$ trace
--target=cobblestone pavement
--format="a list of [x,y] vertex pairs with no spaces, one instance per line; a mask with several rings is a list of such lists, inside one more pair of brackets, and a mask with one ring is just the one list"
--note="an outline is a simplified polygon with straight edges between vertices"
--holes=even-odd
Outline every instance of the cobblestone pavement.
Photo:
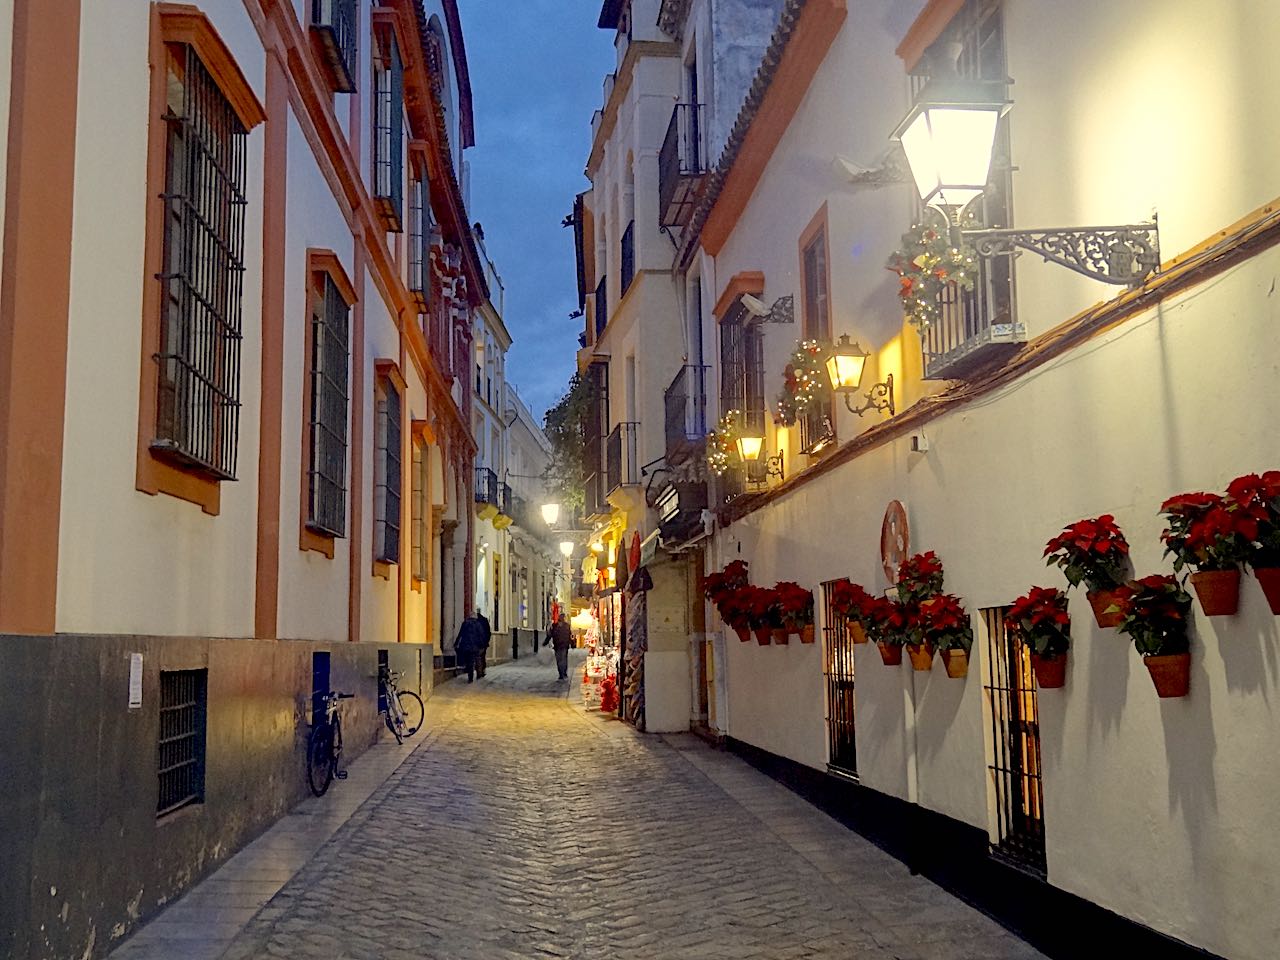
[[551,668],[524,661],[493,668],[481,683],[447,683],[429,702],[433,741],[415,751],[232,941],[223,960],[279,957],[294,960],[490,960],[546,958],[648,960],[789,958],[967,960],[1042,956],[999,927],[740,761],[686,736],[655,739],[573,706]]

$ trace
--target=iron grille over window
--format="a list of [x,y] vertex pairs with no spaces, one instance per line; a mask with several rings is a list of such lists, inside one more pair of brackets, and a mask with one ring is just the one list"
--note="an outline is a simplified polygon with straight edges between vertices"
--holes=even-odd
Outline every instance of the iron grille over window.
[[431,239],[431,213],[428,181],[425,174],[408,182],[408,289],[421,310],[428,308],[428,298],[430,290],[430,278],[428,267],[431,261],[430,253]]
[[189,804],[203,802],[206,738],[207,670],[164,672],[160,673],[160,705],[157,762],[158,782],[157,816],[162,816]]
[[381,378],[380,383],[377,410],[375,465],[375,555],[377,560],[388,563],[398,563],[400,559],[402,435],[401,420],[401,397],[396,387],[389,378]]
[[375,61],[373,153],[374,197],[388,230],[399,233],[402,228],[404,176],[403,155],[403,128],[404,116],[403,93],[403,64],[397,42],[391,32],[386,32],[378,46],[378,55]]
[[[747,319],[745,308],[738,304],[720,325],[721,347],[721,383],[720,410],[722,416],[734,410],[741,412],[740,428],[759,436],[765,436],[766,414],[764,391],[763,334],[758,324]],[[746,479],[756,483],[764,480],[764,457],[745,466]]]
[[1041,757],[1038,718],[1038,700],[1027,647],[1005,630],[1004,619],[1009,607],[982,610],[988,642],[989,682],[986,686],[992,725],[993,758],[990,766],[996,794],[997,842],[993,849],[995,855],[1043,875],[1045,871],[1045,846]]
[[356,90],[358,15],[356,0],[312,0],[312,29],[318,37],[333,79],[334,88],[337,92],[350,93]]
[[191,46],[171,45],[168,83],[164,258],[160,279],[163,295],[159,350],[156,436],[150,446],[156,452],[224,479],[235,479],[237,457],[245,196],[246,130]]
[[348,391],[348,321],[349,307],[332,278],[325,274],[322,296],[318,298],[312,316],[310,441],[308,526],[336,537],[345,535],[345,474],[347,455]]
[[856,776],[855,701],[855,679],[854,646],[844,617],[836,612],[832,604],[834,582],[822,583],[824,658],[827,692],[827,721],[829,740],[829,766],[833,771]]
[[620,292],[623,297],[626,293],[634,279],[635,249],[635,222],[631,221],[622,235],[620,257]]
[[804,338],[812,340],[831,341],[827,281],[828,277],[826,232],[823,228],[810,242],[803,251],[804,310]]
[[601,276],[595,292],[594,308],[595,320],[595,332],[597,342],[607,326],[608,318],[607,277]]
[[423,581],[427,579],[428,539],[428,529],[427,522],[430,508],[427,499],[427,472],[429,461],[424,443],[415,440],[413,448],[412,487],[411,518],[412,522],[412,575],[415,580]]

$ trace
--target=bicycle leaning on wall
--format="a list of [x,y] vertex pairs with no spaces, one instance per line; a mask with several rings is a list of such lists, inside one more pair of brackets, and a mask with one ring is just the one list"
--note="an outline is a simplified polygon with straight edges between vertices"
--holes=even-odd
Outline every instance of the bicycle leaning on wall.
[[397,684],[403,674],[383,666],[379,670],[380,692],[385,703],[384,718],[387,726],[399,743],[416,733],[422,726],[424,715],[424,705],[420,696],[413,691],[399,690]]
[[307,769],[309,786],[315,796],[323,796],[333,779],[346,779],[347,773],[339,768],[342,749],[341,715],[339,701],[353,698],[354,694],[329,691],[322,695],[324,706],[323,718],[314,725],[309,738],[307,752]]

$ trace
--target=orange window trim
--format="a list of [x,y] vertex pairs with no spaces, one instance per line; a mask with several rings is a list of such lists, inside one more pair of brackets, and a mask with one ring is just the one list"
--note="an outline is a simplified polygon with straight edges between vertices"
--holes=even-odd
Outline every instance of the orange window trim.
[[965,5],[965,0],[930,0],[913,23],[895,51],[904,62],[905,68],[909,71],[915,68],[925,52],[942,34]]
[[808,292],[805,285],[806,271],[805,267],[806,251],[816,238],[821,236],[824,242],[824,280],[826,296],[826,329],[818,331],[818,339],[831,339],[834,323],[832,307],[831,282],[831,248],[828,224],[828,206],[825,201],[799,237],[799,267],[801,311],[801,332],[808,337]]
[[847,16],[846,0],[809,0],[802,10],[798,24],[776,70],[774,77],[744,138],[736,160],[728,173],[718,199],[709,214],[701,233],[700,243],[709,255],[717,257],[753,196],[755,189],[777,146],[788,128]]
[[192,6],[166,3],[153,7],[150,41],[150,63],[151,79],[147,155],[147,202],[145,231],[140,391],[137,446],[136,489],[150,495],[165,494],[199,505],[206,514],[220,514],[220,481],[155,456],[150,445],[157,418],[158,371],[153,357],[159,351],[162,293],[159,277],[163,267],[164,211],[167,133],[165,121],[168,43],[190,44],[248,131],[265,120],[265,112],[207,17]]
[[747,294],[758,296],[763,294],[765,277],[762,271],[747,271],[735,274],[729,281],[713,308],[713,314],[719,321],[723,321],[730,309],[742,295]]
[[312,439],[311,428],[312,404],[311,385],[314,327],[312,316],[317,299],[323,297],[325,277],[332,279],[339,293],[350,308],[355,305],[357,299],[354,287],[335,252],[325,249],[311,248],[306,253],[306,267],[307,295],[305,299],[304,329],[302,427],[299,515],[299,550],[319,553],[332,561],[335,555],[335,536],[308,526],[307,517],[310,491],[309,478]]

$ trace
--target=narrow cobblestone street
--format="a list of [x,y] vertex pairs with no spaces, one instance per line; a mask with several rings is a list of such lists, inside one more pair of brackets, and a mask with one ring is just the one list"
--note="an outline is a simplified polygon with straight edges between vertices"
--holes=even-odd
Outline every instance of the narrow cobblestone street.
[[[897,958],[901,960],[987,960],[1041,956],[993,922],[959,902],[742,762],[689,736],[641,737],[625,725],[578,709],[551,667],[524,661],[493,668],[484,682],[446,684],[429,700],[429,741],[413,753],[243,929],[222,956],[227,960],[280,957],[296,960],[379,960],[539,958]],[[184,932],[194,948],[198,930]]]

